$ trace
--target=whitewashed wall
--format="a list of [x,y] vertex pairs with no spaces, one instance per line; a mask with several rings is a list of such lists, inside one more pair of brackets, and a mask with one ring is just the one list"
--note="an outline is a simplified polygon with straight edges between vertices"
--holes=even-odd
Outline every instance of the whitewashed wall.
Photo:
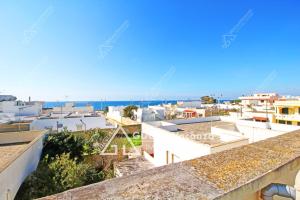
[[[80,120],[82,120],[86,125],[86,130],[97,128],[114,128],[114,126],[108,125],[106,125],[106,120],[105,118],[101,116],[102,117],[87,117],[69,118],[49,119],[38,119],[33,121],[30,125],[30,130],[39,130],[50,129],[52,126],[52,130],[57,130],[57,121],[59,124],[63,124],[63,127],[67,127],[67,130],[72,131],[70,132],[76,131],[80,131],[80,127],[82,128],[81,130],[85,130],[85,126],[83,124]],[[63,128],[59,128],[59,132],[63,130]]]
[[[184,137],[171,132],[161,126],[164,125],[168,127],[169,123],[160,124],[159,122],[150,122],[153,124],[146,123],[142,123],[142,133],[151,136],[151,139],[153,139],[154,153],[154,158],[150,162],[154,162],[156,166],[161,166],[166,164],[166,155],[169,151],[169,162],[171,162],[171,157],[174,153],[174,161],[177,162],[192,159],[206,155],[223,150],[237,147],[243,145],[248,144],[248,138],[243,137],[241,134],[223,131],[219,129],[215,128],[213,131],[218,135],[219,135],[222,141],[219,145],[213,145],[203,144],[199,142],[194,141],[192,137],[190,138]],[[145,138],[148,139],[143,137],[143,142]]]
[[220,117],[218,116],[214,116],[210,117],[206,117],[198,118],[182,119],[168,120],[167,122],[173,123],[176,124],[184,124],[197,123],[204,122],[215,121],[219,121],[220,119]]
[[[42,110],[42,104],[38,103],[32,105],[16,106],[16,102],[14,101],[3,101],[5,102],[0,102],[0,111],[2,111],[4,113],[12,113],[16,115],[27,116],[37,116],[41,114]],[[20,108],[22,109],[19,109]]]
[[[0,172],[0,199],[6,200],[7,196],[10,199],[14,199],[17,192],[22,183],[26,178],[29,175],[35,170],[39,162],[43,146],[43,141],[44,135],[40,135],[28,145],[28,148],[20,155],[8,166]],[[22,139],[22,135],[19,135],[18,140]],[[23,140],[27,142],[27,139]],[[25,134],[27,133],[22,133]]]
[[171,154],[175,154],[175,162],[183,161],[210,154],[210,146],[205,144],[198,143],[194,141],[180,136],[163,129],[155,127],[146,123],[142,123],[142,130],[143,134],[149,135],[153,137],[154,145],[154,162],[156,166],[161,166],[166,164],[166,152],[169,151],[169,160],[171,163]]

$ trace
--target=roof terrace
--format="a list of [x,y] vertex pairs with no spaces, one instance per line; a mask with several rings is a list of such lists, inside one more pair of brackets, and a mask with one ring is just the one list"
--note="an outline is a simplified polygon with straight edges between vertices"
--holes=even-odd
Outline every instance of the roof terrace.
[[283,135],[240,147],[191,160],[152,169],[128,176],[117,178],[75,189],[43,198],[44,200],[83,199],[153,199],[157,198],[166,199],[198,199],[202,200],[215,199],[258,199],[260,190],[273,182],[279,181],[292,184],[288,179],[293,179],[300,168],[300,130]]
[[206,144],[213,145],[219,144],[223,142],[219,136],[211,133],[211,127],[220,127],[224,128],[225,127],[230,129],[231,130],[235,130],[235,125],[232,123],[220,121],[214,121],[210,122],[203,122],[197,123],[183,124],[177,125],[178,130],[175,133],[181,136],[192,139],[198,142]]

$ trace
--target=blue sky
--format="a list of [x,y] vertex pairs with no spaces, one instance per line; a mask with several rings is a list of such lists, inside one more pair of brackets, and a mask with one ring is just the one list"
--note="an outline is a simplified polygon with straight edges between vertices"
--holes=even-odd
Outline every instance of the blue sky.
[[[255,92],[278,92],[284,94],[299,95],[300,53],[300,2],[296,0],[245,1],[213,0],[102,0],[73,1],[69,0],[36,1],[14,0],[16,1],[0,1],[0,81],[0,92],[12,94],[24,99],[30,96],[35,100],[98,100],[102,99],[113,100],[167,99],[198,98],[203,95],[214,94],[218,97],[221,93],[224,98],[234,98],[240,95]],[[233,39],[224,47],[223,35],[235,35]]]

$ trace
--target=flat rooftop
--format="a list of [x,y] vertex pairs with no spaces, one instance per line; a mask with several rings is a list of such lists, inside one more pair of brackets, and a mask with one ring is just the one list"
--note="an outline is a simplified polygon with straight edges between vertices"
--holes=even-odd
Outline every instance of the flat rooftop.
[[236,124],[227,122],[219,121],[214,121],[210,122],[205,122],[193,123],[177,125],[178,131],[174,132],[175,133],[186,138],[189,138],[198,142],[200,142],[206,144],[213,145],[222,143],[222,141],[219,137],[219,136],[211,134],[211,127],[218,127],[234,131],[236,131],[235,125]]
[[[227,195],[239,190],[246,191],[258,191],[261,187],[265,187],[267,176],[270,176],[284,167],[296,170],[300,170],[300,131],[295,131],[259,142],[232,149],[191,160],[152,169],[128,176],[121,177],[74,189],[58,194],[42,198],[46,200],[83,199],[156,199],[198,199],[202,200],[221,199],[231,199]],[[241,199],[241,195],[239,197],[233,199]]]
[[12,132],[0,133],[0,173],[16,159],[30,147],[35,140],[37,140],[44,135],[45,131],[25,131],[21,132]]
[[29,143],[14,143],[16,144],[11,144],[1,145],[0,143],[0,171],[2,171],[1,169],[7,165],[14,157],[23,151],[28,144]]

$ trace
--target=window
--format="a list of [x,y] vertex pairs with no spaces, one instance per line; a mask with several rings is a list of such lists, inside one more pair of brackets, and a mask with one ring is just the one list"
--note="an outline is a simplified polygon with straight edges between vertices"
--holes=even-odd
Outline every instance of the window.
[[287,108],[282,108],[282,114],[289,114],[289,109]]
[[300,108],[298,108],[298,112],[300,115]]
[[286,124],[284,120],[279,120],[279,123],[282,124]]
[[300,126],[300,122],[297,122],[297,125]]
[[287,121],[288,126],[289,125],[292,125],[292,121]]

